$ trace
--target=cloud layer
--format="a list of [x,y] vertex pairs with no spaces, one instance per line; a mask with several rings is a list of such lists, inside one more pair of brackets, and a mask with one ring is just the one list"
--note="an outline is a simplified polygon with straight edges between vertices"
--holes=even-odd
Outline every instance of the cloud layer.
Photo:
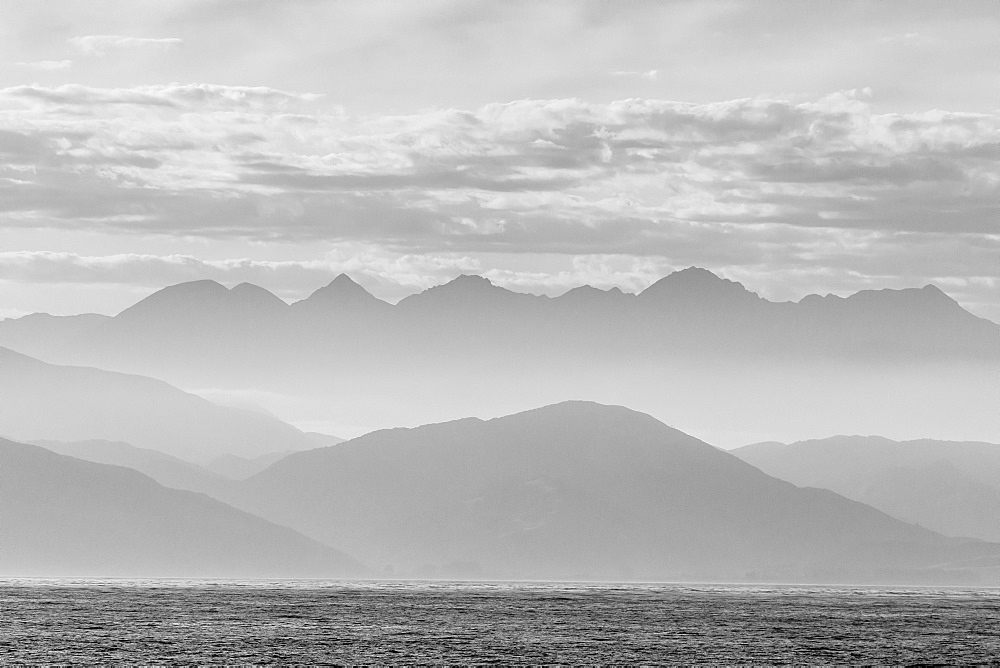
[[842,229],[881,235],[902,233],[991,234],[999,231],[994,210],[1000,177],[1000,115],[938,112],[872,115],[863,92],[839,93],[815,100],[749,99],[702,105],[635,99],[600,105],[574,100],[525,100],[467,111],[446,109],[399,117],[356,117],[336,107],[318,105],[318,98],[261,87],[178,85],[104,89],[75,85],[0,89],[4,225],[113,228],[128,231],[365,241],[439,248],[657,253],[692,241],[720,243],[735,235],[766,237],[781,227],[792,243],[814,244],[819,230]]
[[89,35],[74,37],[69,40],[70,45],[87,55],[93,55],[102,56],[113,50],[145,48],[166,49],[178,47],[182,44],[183,40],[179,38],[151,38],[133,37],[118,35]]
[[[936,111],[906,114],[873,114],[869,91],[848,91],[815,98],[761,97],[700,104],[634,98],[600,105],[575,99],[523,100],[471,109],[433,109],[405,116],[357,115],[324,97],[263,87],[181,84],[104,88],[73,84],[58,86],[23,85],[0,90],[0,227],[10,230],[42,229],[135,236],[166,235],[260,243],[348,245],[375,249],[380,258],[448,257],[461,263],[488,253],[565,256],[564,269],[576,258],[627,257],[660,269],[691,264],[728,268],[730,276],[748,281],[770,272],[790,277],[829,274],[873,279],[963,281],[970,290],[993,290],[999,277],[1000,225],[995,212],[1000,180],[1000,115]],[[540,272],[494,266],[513,286]],[[422,278],[403,284],[423,287],[439,277],[425,268]]]

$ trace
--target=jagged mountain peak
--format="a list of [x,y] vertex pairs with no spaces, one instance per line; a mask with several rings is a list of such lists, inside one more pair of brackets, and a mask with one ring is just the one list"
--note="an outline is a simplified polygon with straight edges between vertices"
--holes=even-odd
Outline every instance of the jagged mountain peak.
[[589,301],[613,299],[618,299],[626,296],[630,297],[634,295],[626,295],[620,288],[615,287],[605,290],[587,284],[573,288],[560,295],[557,299],[571,301]]
[[887,309],[906,309],[916,315],[931,310],[938,312],[945,311],[972,317],[960,304],[934,284],[928,284],[921,288],[889,288],[861,290],[844,297],[829,293],[821,296],[814,294],[808,295],[799,300],[798,305],[816,308],[831,305],[841,308],[859,308],[865,310],[874,310],[881,314]]
[[723,278],[708,270],[693,266],[672,273],[653,283],[639,294],[642,299],[663,298],[684,300],[725,299],[745,299],[757,301],[762,300],[757,294],[749,291],[740,283]]
[[345,273],[340,273],[326,285],[316,290],[311,296],[318,296],[329,297],[337,295],[350,294],[362,294],[372,296],[364,288]]
[[300,308],[321,305],[327,306],[333,304],[340,306],[355,306],[361,304],[382,305],[387,306],[389,305],[375,297],[345,273],[340,273],[331,282],[313,292],[309,297],[294,304]]
[[495,284],[483,276],[472,274],[463,274],[445,283],[429,288],[419,293],[407,297],[400,301],[398,305],[408,309],[421,304],[496,304],[498,300],[506,302],[516,300],[526,301],[543,299],[535,295],[511,291]]
[[436,287],[444,288],[468,290],[485,289],[502,289],[491,282],[488,278],[475,274],[462,274],[442,285]]
[[331,289],[342,290],[363,291],[367,292],[362,286],[355,281],[346,273],[339,273],[326,287]]

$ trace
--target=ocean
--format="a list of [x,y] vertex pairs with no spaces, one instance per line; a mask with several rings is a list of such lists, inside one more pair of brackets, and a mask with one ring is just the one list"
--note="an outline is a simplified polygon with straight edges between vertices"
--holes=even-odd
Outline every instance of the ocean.
[[660,664],[681,663],[827,664],[1000,663],[1000,589],[982,589],[554,583],[124,580],[26,580],[0,579],[0,663],[256,664],[396,664],[403,663]]

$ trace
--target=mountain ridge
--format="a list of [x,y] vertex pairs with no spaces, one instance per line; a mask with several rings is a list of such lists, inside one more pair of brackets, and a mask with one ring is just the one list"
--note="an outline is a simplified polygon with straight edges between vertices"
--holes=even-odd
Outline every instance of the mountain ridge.
[[[1000,362],[1000,326],[974,316],[937,290],[878,291],[849,298],[831,297],[795,302],[771,302],[710,272],[691,268],[676,272],[640,294],[580,288],[552,298],[514,292],[468,275],[390,305],[375,298],[343,274],[308,298],[286,307],[265,296],[264,307],[246,306],[221,285],[194,285],[193,294],[208,293],[207,306],[183,299],[163,311],[146,306],[72,332],[52,333],[70,323],[58,320],[0,322],[0,346],[6,331],[45,361],[93,367],[160,378],[178,387],[275,397],[269,407],[312,406],[296,418],[304,424],[353,425],[354,434],[389,425],[419,424],[468,415],[508,412],[577,396],[660,411],[673,405],[691,420],[686,426],[727,447],[763,438],[801,439],[804,425],[822,433],[868,430],[892,434],[993,439],[999,425],[988,417],[996,390],[994,365]],[[723,400],[735,410],[721,414],[711,407]],[[264,295],[245,287],[234,292]]]
[[[290,306],[318,298],[339,300],[348,295],[365,300],[370,299],[393,307],[427,292],[440,293],[444,287],[449,291],[497,293],[507,293],[546,300],[557,300],[582,290],[611,297],[629,298],[645,295],[646,300],[666,291],[707,289],[719,294],[745,295],[769,304],[799,305],[814,302],[841,302],[853,299],[866,300],[876,295],[883,296],[922,295],[931,297],[943,303],[954,304],[976,319],[993,322],[969,312],[937,285],[929,283],[921,287],[863,289],[846,296],[812,293],[803,296],[797,300],[781,301],[768,300],[738,281],[724,278],[707,269],[693,266],[663,276],[634,294],[617,287],[601,289],[585,283],[568,289],[563,293],[551,297],[528,292],[521,292],[497,285],[484,276],[473,274],[465,274],[405,297],[395,304],[377,298],[345,273],[340,273],[329,283],[315,290],[305,298],[287,303],[265,288],[249,282],[242,282],[229,289],[213,279],[199,279],[170,285],[155,291],[117,314],[122,314],[154,297],[158,300],[179,296],[202,299],[226,299],[228,295],[253,292]],[[42,312],[0,320],[13,321],[47,315]],[[49,316],[58,318],[94,316],[99,318],[116,317],[97,314],[81,314],[77,316]]]

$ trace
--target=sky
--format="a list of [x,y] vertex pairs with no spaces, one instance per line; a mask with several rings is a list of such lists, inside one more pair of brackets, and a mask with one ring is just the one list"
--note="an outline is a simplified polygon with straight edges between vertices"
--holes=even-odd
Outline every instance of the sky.
[[638,291],[674,269],[702,266],[774,300],[936,284],[974,313],[1000,322],[1000,5],[994,2],[799,2],[283,1],[60,2],[0,0],[0,317],[32,312],[113,314],[164,285],[203,278],[260,284],[289,301],[305,297],[343,271],[389,302],[465,273],[478,273],[509,289],[554,295],[581,284]]

